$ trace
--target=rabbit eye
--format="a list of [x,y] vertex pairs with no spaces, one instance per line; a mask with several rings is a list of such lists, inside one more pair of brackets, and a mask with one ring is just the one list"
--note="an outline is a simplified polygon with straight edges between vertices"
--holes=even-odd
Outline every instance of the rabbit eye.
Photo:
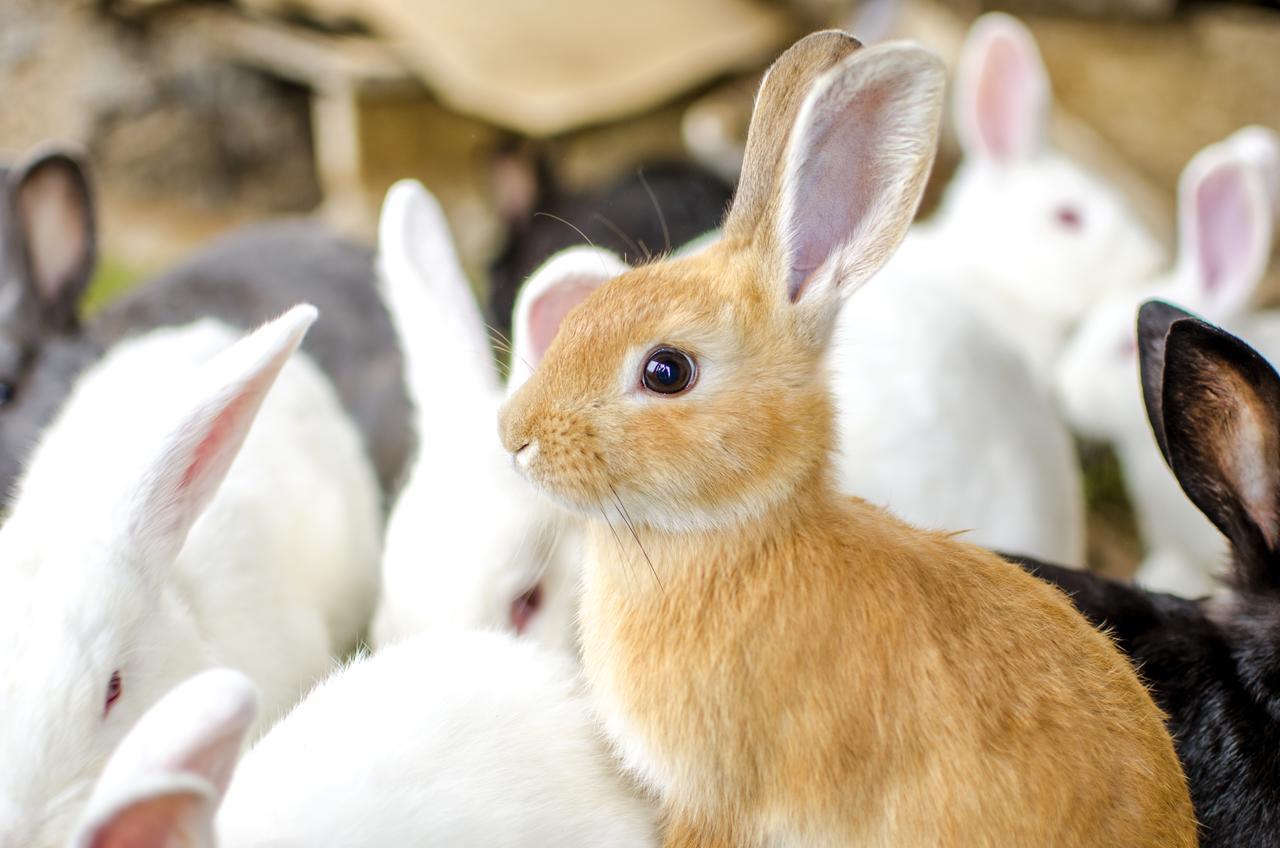
[[1059,226],[1066,230],[1075,231],[1082,230],[1084,223],[1083,215],[1079,209],[1073,206],[1067,205],[1059,206],[1055,211],[1055,219]]
[[646,359],[642,379],[645,388],[655,393],[670,395],[681,393],[689,388],[695,380],[697,371],[696,365],[692,357],[682,351],[668,347],[661,347],[651,352]]
[[541,607],[543,598],[541,584],[535,584],[532,588],[518,597],[512,602],[510,614],[511,621],[518,636],[526,631],[531,620]]
[[5,380],[0,380],[0,407],[6,406],[13,401],[16,391],[15,386],[12,382]]
[[107,688],[103,716],[108,715],[112,707],[119,699],[122,693],[122,682],[119,670],[112,673]]

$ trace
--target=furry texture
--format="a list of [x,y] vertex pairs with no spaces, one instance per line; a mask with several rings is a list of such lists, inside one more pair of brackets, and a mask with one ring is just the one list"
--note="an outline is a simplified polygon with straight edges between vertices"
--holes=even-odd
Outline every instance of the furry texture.
[[1259,158],[1242,155],[1233,137],[1201,150],[1184,169],[1179,185],[1179,259],[1171,271],[1108,297],[1093,309],[1067,345],[1056,370],[1056,389],[1070,426],[1085,436],[1113,444],[1123,466],[1127,490],[1136,512],[1146,555],[1137,577],[1147,587],[1195,598],[1215,590],[1213,572],[1223,560],[1223,539],[1184,496],[1152,440],[1137,381],[1138,351],[1134,318],[1143,299],[1157,297],[1170,300],[1236,330],[1269,356],[1280,355],[1280,318],[1272,313],[1250,313],[1249,304],[1266,268],[1274,226],[1266,186],[1270,176],[1257,169]]
[[[617,749],[664,803],[666,845],[1023,844],[1195,845],[1196,835],[1186,785],[1160,714],[1124,658],[1057,593],[995,557],[939,534],[915,530],[862,501],[839,497],[830,479],[833,414],[824,354],[840,301],[870,275],[904,235],[932,158],[944,84],[939,62],[917,47],[891,43],[862,50],[844,33],[824,32],[798,41],[768,72],[757,100],[739,195],[719,243],[689,257],[634,269],[599,288],[568,316],[541,366],[502,410],[502,440],[528,478],[590,519],[582,619],[583,663]],[[690,389],[678,395],[649,394],[640,383],[647,352],[660,344],[691,352],[699,369]],[[867,148],[851,155],[823,132],[847,118]],[[827,215],[827,205],[843,195],[854,214]]]
[[1042,385],[1049,385],[1053,363],[1068,333],[1089,308],[1111,292],[1136,285],[1162,267],[1165,251],[1111,187],[1049,144],[1047,128],[1052,103],[1048,77],[1032,35],[1018,20],[1002,13],[988,13],[974,22],[964,46],[954,80],[953,113],[965,156],[935,215],[912,230],[887,273],[928,276],[953,286],[1017,347]]
[[[1187,774],[1204,846],[1271,846],[1280,830],[1280,603],[1280,561],[1275,536],[1280,489],[1280,376],[1243,342],[1155,301],[1143,306],[1144,323],[1153,330],[1143,338],[1144,381],[1153,428],[1165,441],[1165,452],[1183,489],[1227,535],[1231,543],[1228,592],[1217,599],[1192,601],[1045,564],[1023,562],[1030,571],[1062,588],[1089,619],[1107,631],[1134,661],[1164,712]],[[1163,327],[1156,327],[1153,312],[1162,313]]]
[[[392,186],[383,208],[380,225],[380,259],[383,293],[405,356],[408,392],[416,409],[418,449],[406,481],[389,516],[382,566],[383,587],[372,635],[378,644],[436,628],[475,627],[524,633],[553,648],[574,650],[577,598],[579,532],[568,514],[542,500],[512,471],[492,424],[502,395],[481,316],[455,253],[443,211],[421,185],[407,180]],[[530,334],[523,311],[516,320],[515,346],[522,351]],[[536,353],[527,350],[525,360],[536,362]]]
[[316,313],[309,307],[299,307],[236,344],[236,332],[212,321],[151,333],[119,345],[82,377],[63,411],[41,440],[0,538],[0,647],[8,659],[0,679],[0,758],[0,845],[61,846],[107,756],[129,726],[172,685],[202,668],[224,664],[244,670],[263,691],[263,726],[281,714],[351,646],[367,623],[376,593],[380,527],[376,481],[329,384],[307,360],[288,358]]
[[[193,848],[271,845],[280,848],[326,845],[349,847],[487,845],[646,846],[656,844],[657,825],[651,805],[616,772],[568,660],[502,634],[462,632],[423,635],[392,646],[348,666],[316,689],[247,754],[235,773],[213,828],[211,820],[226,783],[219,780],[228,757],[234,760],[242,720],[238,711],[252,691],[230,672],[211,672],[182,684],[140,722],[115,755],[82,828],[78,846],[160,848],[180,834],[195,834]],[[121,822],[139,828],[148,838],[116,843],[91,841],[99,833],[109,833]],[[192,796],[208,802],[160,806],[155,801]]]
[[106,307],[87,327],[76,316],[95,265],[96,233],[90,181],[76,154],[57,148],[36,150],[12,168],[0,167],[0,382],[0,492],[7,498],[38,436],[64,402],[77,375],[113,344],[128,335],[212,317],[246,330],[303,301],[316,304],[323,316],[302,346],[334,383],[341,403],[360,430],[386,494],[394,491],[411,446],[408,407],[390,322],[375,289],[372,252],[311,222],[291,221],[255,225],[217,241],[182,264]]

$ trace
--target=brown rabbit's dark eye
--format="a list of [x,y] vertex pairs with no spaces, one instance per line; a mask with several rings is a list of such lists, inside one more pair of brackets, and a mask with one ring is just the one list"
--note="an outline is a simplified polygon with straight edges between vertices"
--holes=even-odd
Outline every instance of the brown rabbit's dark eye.
[[122,681],[119,671],[115,671],[111,676],[107,688],[103,715],[105,717],[122,694]]
[[694,381],[696,374],[696,366],[694,360],[687,354],[674,348],[664,347],[655,350],[649,354],[644,365],[642,380],[645,387],[655,393],[671,395],[685,391]]

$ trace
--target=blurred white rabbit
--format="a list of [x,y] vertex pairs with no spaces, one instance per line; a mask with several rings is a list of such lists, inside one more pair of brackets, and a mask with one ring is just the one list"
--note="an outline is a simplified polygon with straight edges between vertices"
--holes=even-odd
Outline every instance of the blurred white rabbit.
[[[555,649],[574,649],[579,535],[573,517],[537,496],[515,472],[497,434],[497,409],[503,396],[481,315],[456,255],[444,215],[433,197],[416,181],[400,181],[389,189],[380,218],[379,249],[383,293],[403,348],[409,397],[416,409],[418,447],[409,475],[389,518],[383,560],[383,591],[372,634],[377,645],[436,627],[477,627],[522,632]],[[529,333],[518,312],[512,331],[518,346]]]
[[[1180,179],[1178,200],[1179,256],[1169,272],[1111,296],[1092,310],[1065,350],[1057,371],[1057,388],[1061,403],[1073,427],[1084,436],[1111,442],[1117,450],[1147,555],[1136,577],[1146,587],[1193,597],[1210,593],[1215,587],[1211,571],[1224,562],[1226,550],[1222,536],[1185,496],[1154,442],[1143,406],[1137,364],[1136,317],[1141,301],[1160,298],[1192,311],[1242,337],[1274,362],[1280,354],[1280,312],[1249,312],[1249,304],[1268,264],[1274,224],[1268,186],[1280,173],[1280,167],[1268,174],[1258,168],[1269,160],[1258,143],[1267,136],[1250,131],[1249,148],[1240,146],[1240,133],[1204,149],[1188,163]],[[1279,144],[1269,161],[1280,163]]]
[[254,688],[244,676],[228,670],[208,671],[181,684],[145,715],[112,756],[72,844],[73,848],[131,848],[272,846],[276,848],[419,846],[656,846],[657,827],[652,806],[624,781],[608,753],[568,659],[506,634],[440,631],[415,637],[353,663],[316,689],[235,766],[242,739],[254,711]]
[[332,387],[309,361],[290,357],[317,314],[312,306],[299,306],[245,338],[213,320],[155,332],[119,344],[85,373],[34,453],[0,537],[0,705],[0,847],[62,846],[100,770],[124,733],[166,690],[198,670],[218,665],[237,666],[263,691],[262,728],[330,670],[333,655],[350,649],[367,622],[376,596],[380,493],[356,432],[342,411]]
[[1070,329],[1099,298],[1158,272],[1166,261],[1164,249],[1112,187],[1049,144],[1048,123],[1052,102],[1049,80],[1032,34],[1016,19],[1003,13],[987,13],[973,23],[959,57],[953,81],[953,117],[964,158],[933,217],[914,226],[883,275],[926,276],[959,288],[1027,358],[1037,379],[1049,383],[1054,359]]

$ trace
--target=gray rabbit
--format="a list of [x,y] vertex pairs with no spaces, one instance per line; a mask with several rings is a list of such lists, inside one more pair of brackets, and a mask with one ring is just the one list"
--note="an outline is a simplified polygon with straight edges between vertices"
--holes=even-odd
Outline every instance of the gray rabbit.
[[244,329],[255,326],[303,300],[318,306],[322,317],[302,345],[333,382],[345,408],[359,428],[385,494],[393,491],[411,445],[408,403],[403,386],[401,357],[388,316],[376,288],[373,253],[367,248],[339,237],[315,222],[291,221],[256,224],[217,241],[187,261],[113,303],[87,324],[80,322],[79,305],[96,263],[95,217],[90,182],[77,156],[65,150],[43,147],[12,167],[0,163],[0,422],[0,495],[6,503],[30,449],[69,391],[76,375],[122,337],[161,326],[183,324],[209,315]]

